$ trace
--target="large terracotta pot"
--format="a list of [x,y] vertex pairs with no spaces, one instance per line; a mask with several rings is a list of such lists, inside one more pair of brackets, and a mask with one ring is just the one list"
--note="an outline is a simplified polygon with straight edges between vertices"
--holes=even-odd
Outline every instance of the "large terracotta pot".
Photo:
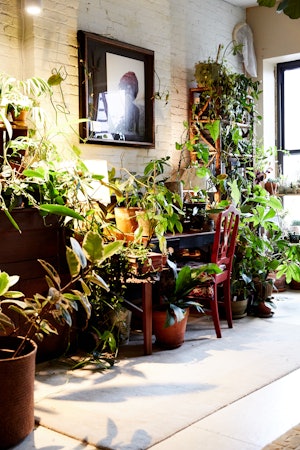
[[136,214],[140,209],[141,208],[130,207],[132,208],[120,207],[116,207],[114,210],[116,226],[120,233],[128,237],[134,233],[138,227],[138,224]]
[[168,349],[172,349],[180,347],[184,341],[187,323],[189,313],[189,309],[186,309],[185,315],[184,319],[179,322],[175,322],[175,324],[169,327],[165,327],[166,317],[166,310],[153,310],[153,331],[156,338],[156,343],[160,346]]
[[0,450],[7,449],[16,445],[32,432],[34,425],[34,391],[35,369],[35,362],[37,346],[33,341],[27,341],[24,351],[22,356],[13,359],[11,358],[12,352],[18,347],[21,338],[0,336],[0,397],[1,401],[0,416]]

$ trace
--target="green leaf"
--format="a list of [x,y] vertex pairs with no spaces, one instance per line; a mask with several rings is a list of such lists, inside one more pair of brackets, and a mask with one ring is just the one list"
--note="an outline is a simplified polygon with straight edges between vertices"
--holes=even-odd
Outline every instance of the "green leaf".
[[73,250],[68,247],[66,249],[66,257],[69,270],[71,277],[74,278],[79,275],[79,274],[81,270],[81,261]]
[[75,252],[79,259],[82,267],[83,269],[87,267],[87,260],[83,251],[78,241],[72,237],[71,236],[70,240],[73,251]]
[[4,330],[4,331],[9,328],[9,329],[14,328],[14,324],[10,318],[5,314],[0,311],[0,330]]
[[185,316],[185,310],[181,308],[176,305],[172,304],[170,304],[170,308],[173,312],[176,318],[177,322],[179,322],[183,320]]
[[24,294],[22,292],[18,291],[9,291],[5,294],[5,298],[10,299],[16,299],[22,297],[24,297]]
[[21,234],[21,231],[18,225],[8,210],[4,208],[3,210],[5,214],[9,220],[16,230],[20,232]]
[[257,0],[258,5],[260,6],[273,7],[275,4],[276,0]]
[[58,335],[58,333],[56,327],[53,326],[48,320],[44,319],[43,319],[40,324],[40,331],[45,334],[47,335],[51,334],[55,334]]
[[300,4],[299,0],[282,0],[279,4],[277,10],[279,12],[283,11],[286,15],[292,19],[296,19],[300,18]]
[[80,220],[84,221],[85,219],[84,217],[75,211],[65,206],[53,204],[41,204],[43,205],[39,205],[39,209],[48,213],[63,216],[67,216]]
[[38,261],[42,266],[50,278],[59,289],[60,289],[61,284],[61,280],[59,275],[55,268],[49,263],[47,261],[40,259],[38,259]]
[[32,169],[25,169],[22,174],[29,178],[38,178],[44,181],[45,179],[45,173],[46,173],[44,168],[40,167],[38,167],[38,168],[34,170]]
[[93,263],[96,263],[102,259],[103,255],[103,240],[99,234],[95,232],[91,231],[89,231],[85,236],[83,241],[82,248],[83,249],[88,260]]
[[92,308],[90,303],[86,295],[77,290],[73,290],[73,291],[77,296],[78,294],[78,298],[86,313],[87,317],[87,319],[90,319],[91,315]]
[[8,290],[10,286],[10,282],[9,275],[5,272],[1,272],[0,275],[0,296],[3,296]]
[[236,180],[232,181],[234,182],[228,182],[229,187],[230,185],[231,191],[231,196],[235,204],[235,205],[239,205],[241,199],[241,195],[240,188],[239,188]]
[[220,120],[216,120],[211,123],[207,123],[204,128],[206,128],[209,132],[215,144],[220,135]]

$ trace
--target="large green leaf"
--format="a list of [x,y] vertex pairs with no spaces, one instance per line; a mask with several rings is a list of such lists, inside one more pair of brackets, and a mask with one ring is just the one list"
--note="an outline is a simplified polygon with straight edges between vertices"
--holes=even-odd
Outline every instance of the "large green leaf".
[[95,232],[89,231],[85,236],[82,245],[82,247],[88,260],[93,263],[97,263],[99,261],[103,258],[103,240],[99,234]]
[[23,171],[23,175],[30,178],[38,178],[44,180],[45,180],[45,169],[41,167],[38,167],[38,168],[34,170],[35,169],[26,169]]
[[3,296],[8,290],[10,286],[10,284],[9,275],[5,272],[1,272],[0,275],[0,296]]
[[205,127],[209,132],[214,142],[216,142],[220,135],[220,120],[216,120],[211,123],[207,123],[205,126]]
[[85,255],[79,243],[75,238],[71,237],[70,240],[73,252],[76,254],[80,261],[80,263],[83,269],[85,269],[87,266],[87,260]]
[[122,241],[115,241],[105,245],[103,249],[103,260],[104,260],[111,257],[112,256],[122,249],[124,245],[124,242]]
[[66,257],[70,274],[72,278],[74,278],[79,275],[82,265],[80,259],[74,251],[68,247],[67,246],[66,253]]
[[74,218],[78,220],[85,220],[84,217],[72,209],[62,205],[52,204],[42,204],[38,206],[42,211],[49,212],[47,213],[63,216],[68,216]]

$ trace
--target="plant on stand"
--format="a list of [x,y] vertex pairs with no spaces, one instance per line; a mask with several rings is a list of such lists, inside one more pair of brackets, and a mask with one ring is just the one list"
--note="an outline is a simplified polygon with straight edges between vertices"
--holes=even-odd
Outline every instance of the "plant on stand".
[[116,206],[128,206],[136,208],[133,214],[135,223],[131,232],[132,236],[132,240],[137,241],[146,238],[146,246],[150,241],[155,234],[159,242],[159,246],[162,253],[166,255],[166,242],[165,233],[168,232],[182,231],[181,217],[183,216],[182,205],[182,199],[178,193],[170,191],[165,184],[167,178],[164,173],[165,169],[168,164],[169,157],[153,160],[146,164],[142,175],[134,175],[124,169],[126,175],[125,180],[117,181],[116,186],[121,194],[120,196],[116,189]]

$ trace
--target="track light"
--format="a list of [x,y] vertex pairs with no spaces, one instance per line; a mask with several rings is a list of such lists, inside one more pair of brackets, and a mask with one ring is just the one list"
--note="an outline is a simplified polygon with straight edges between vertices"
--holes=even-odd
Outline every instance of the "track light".
[[28,14],[33,15],[37,15],[41,13],[42,9],[42,0],[25,0],[25,10]]

